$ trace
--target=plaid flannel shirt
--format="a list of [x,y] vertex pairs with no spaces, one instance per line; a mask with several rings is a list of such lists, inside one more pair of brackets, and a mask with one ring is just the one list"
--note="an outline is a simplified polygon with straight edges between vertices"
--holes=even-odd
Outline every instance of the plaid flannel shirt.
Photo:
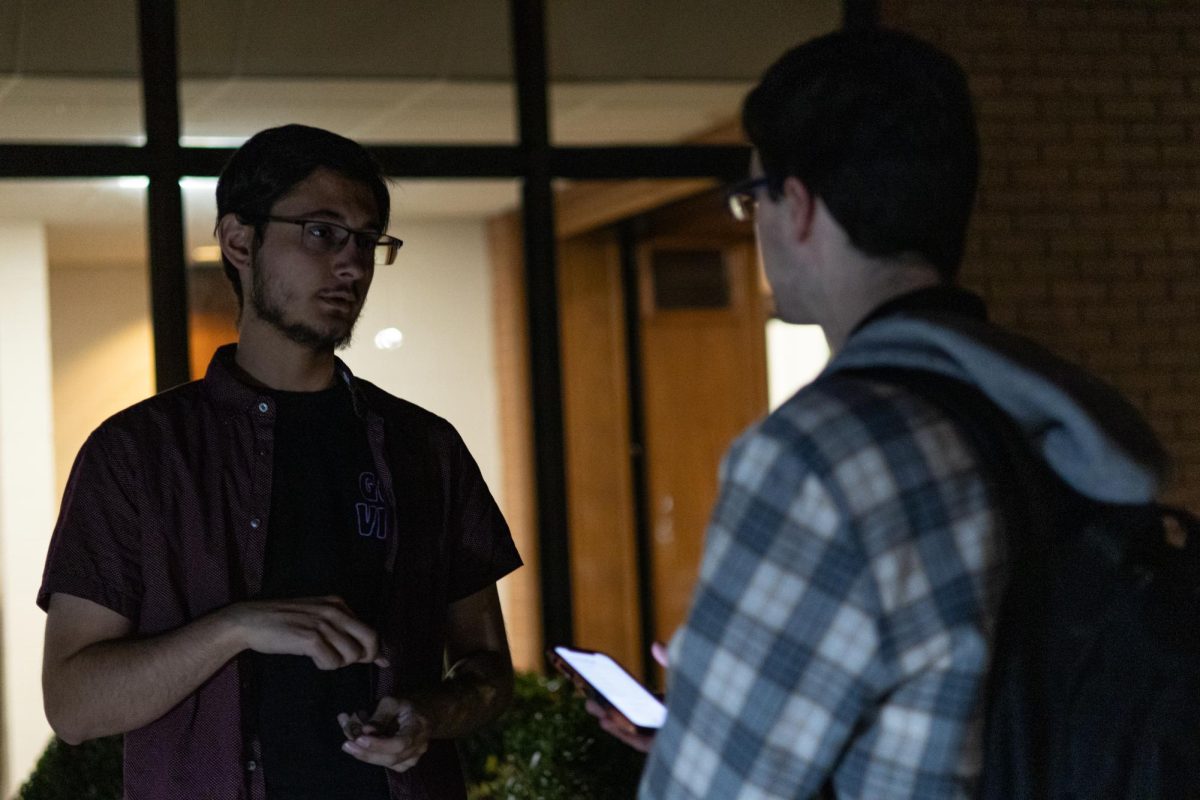
[[672,640],[667,722],[657,737],[638,795],[643,799],[740,798],[805,798],[833,789],[839,798],[957,798],[971,795],[980,769],[981,697],[1003,577],[1003,549],[988,486],[964,437],[944,413],[899,388],[834,373],[820,377],[737,441],[722,464],[721,492],[709,529],[701,571],[689,618]]

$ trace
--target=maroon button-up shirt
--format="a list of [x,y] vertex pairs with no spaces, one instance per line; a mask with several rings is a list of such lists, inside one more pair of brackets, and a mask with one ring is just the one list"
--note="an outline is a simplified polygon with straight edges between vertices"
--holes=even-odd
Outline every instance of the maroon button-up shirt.
[[[232,602],[256,597],[261,585],[272,495],[274,402],[236,378],[232,368],[235,345],[219,349],[204,377],[139,403],[107,420],[87,439],[72,470],[49,551],[38,604],[45,609],[53,592],[89,599],[130,619],[139,637],[165,633]],[[448,605],[488,586],[521,564],[507,527],[463,441],[448,422],[351,375],[339,359],[338,374],[350,386],[356,410],[366,426],[386,514],[387,549],[380,635],[390,668],[371,668],[377,698],[435,686],[441,681]],[[243,716],[249,671],[238,657],[154,723],[125,734],[124,783],[127,800],[193,798],[264,800],[265,785],[258,738]],[[441,800],[466,797],[454,743],[437,740],[410,772],[388,774],[392,798]]]

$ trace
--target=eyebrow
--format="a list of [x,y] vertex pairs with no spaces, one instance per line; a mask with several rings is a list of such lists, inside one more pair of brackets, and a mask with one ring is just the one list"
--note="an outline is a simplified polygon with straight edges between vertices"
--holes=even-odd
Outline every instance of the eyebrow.
[[[296,219],[326,219],[343,225],[349,227],[348,222],[343,214],[332,209],[324,208],[320,208],[312,211],[289,215]],[[372,219],[366,223],[366,227],[355,230],[369,230],[377,232],[382,232],[382,227],[377,220]]]

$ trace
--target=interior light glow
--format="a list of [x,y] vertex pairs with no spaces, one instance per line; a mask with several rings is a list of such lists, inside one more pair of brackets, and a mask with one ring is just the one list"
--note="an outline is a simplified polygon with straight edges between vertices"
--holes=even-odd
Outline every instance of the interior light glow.
[[374,343],[377,348],[383,350],[393,350],[400,347],[403,341],[403,335],[401,331],[394,327],[388,327],[377,332],[374,338]]
[[203,245],[194,247],[191,252],[192,263],[204,264],[211,263],[217,263],[221,261],[221,251],[219,245]]
[[180,187],[185,190],[202,191],[212,191],[216,189],[217,178],[209,177],[183,176],[179,181]]
[[184,147],[215,148],[237,148],[247,140],[248,136],[214,136],[182,135],[180,139],[180,145]]
[[121,176],[116,179],[116,184],[119,189],[130,189],[143,190],[147,188],[149,184],[149,178],[146,176]]

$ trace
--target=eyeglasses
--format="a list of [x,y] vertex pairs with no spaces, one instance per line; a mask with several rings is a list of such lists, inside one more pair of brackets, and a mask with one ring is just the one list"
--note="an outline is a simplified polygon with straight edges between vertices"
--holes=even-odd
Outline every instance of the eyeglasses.
[[353,235],[356,247],[362,252],[372,252],[374,265],[390,265],[394,263],[398,252],[404,242],[400,239],[371,230],[355,230],[339,224],[323,220],[270,216],[262,216],[258,220],[298,225],[301,227],[301,244],[307,251],[323,254],[340,252]]
[[754,220],[758,203],[758,190],[769,184],[770,180],[767,176],[758,176],[760,177],[749,178],[732,185],[726,192],[726,200],[729,212],[736,221],[743,222],[750,222]]

